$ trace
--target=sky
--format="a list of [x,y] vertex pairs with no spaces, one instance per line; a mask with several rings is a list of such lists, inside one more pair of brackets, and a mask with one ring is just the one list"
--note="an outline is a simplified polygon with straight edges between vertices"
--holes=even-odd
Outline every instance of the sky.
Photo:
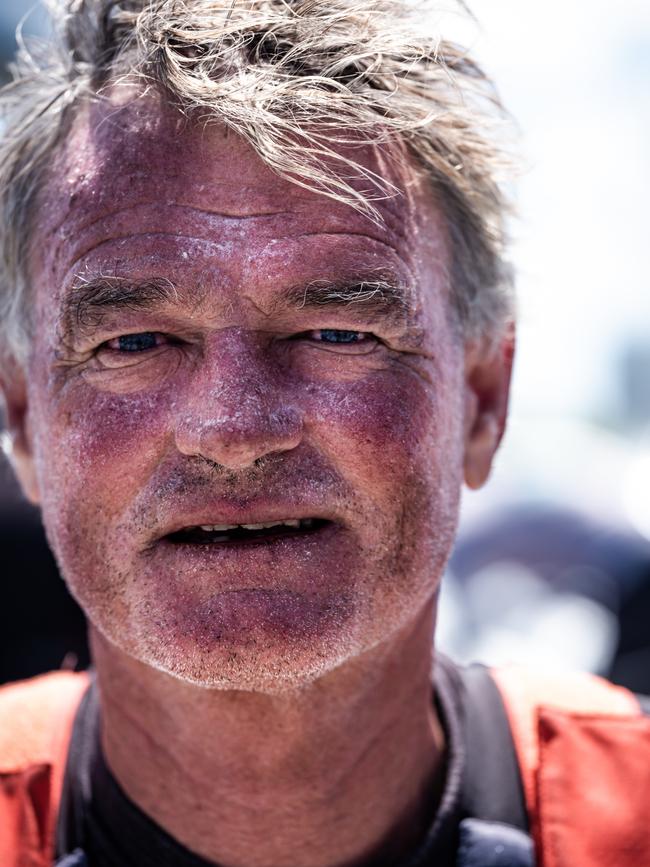
[[650,4],[645,0],[620,0],[615,4],[601,0],[474,0],[471,6],[481,26],[473,35],[474,51],[498,83],[503,100],[519,125],[525,170],[518,187],[519,220],[513,254],[518,273],[519,307],[519,346],[512,405],[514,417],[545,414],[612,419],[621,408],[620,358],[629,342],[650,348],[650,237],[648,213],[650,186]]

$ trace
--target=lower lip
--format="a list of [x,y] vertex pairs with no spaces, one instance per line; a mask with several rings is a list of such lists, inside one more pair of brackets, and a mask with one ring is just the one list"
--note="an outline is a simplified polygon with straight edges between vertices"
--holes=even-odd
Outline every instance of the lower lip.
[[270,623],[275,623],[272,631],[295,634],[297,629],[315,628],[313,624],[322,622],[324,611],[336,611],[349,594],[358,565],[357,536],[339,523],[329,523],[316,530],[261,540],[257,544],[232,542],[207,544],[175,544],[164,538],[144,553],[138,570],[142,593],[152,594],[152,607],[171,611],[175,618],[228,624],[240,635],[243,623],[248,628],[263,627],[266,635]]
[[165,588],[165,592],[198,594],[198,598],[208,599],[225,592],[258,589],[268,590],[287,589],[300,594],[346,586],[349,582],[349,569],[353,561],[351,546],[353,540],[340,524],[330,523],[317,530],[277,537],[268,537],[254,544],[235,542],[204,544],[174,544],[164,538],[146,552],[142,577],[149,576]]

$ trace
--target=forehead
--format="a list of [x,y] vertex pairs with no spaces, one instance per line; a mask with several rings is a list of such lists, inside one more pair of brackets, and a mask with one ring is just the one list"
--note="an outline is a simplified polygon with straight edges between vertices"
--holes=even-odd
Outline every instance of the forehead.
[[[445,282],[448,248],[446,226],[428,185],[411,171],[408,176],[375,147],[358,147],[344,154],[394,184],[400,192],[375,203],[382,219],[375,221],[346,204],[306,189],[274,173],[242,138],[218,123],[194,124],[158,97],[128,97],[83,105],[57,153],[38,202],[33,263],[51,286],[62,286],[88,269],[113,270],[131,263],[157,260],[163,270],[182,257],[200,260],[236,283],[264,258],[266,271],[295,269],[297,263],[314,272],[327,263],[360,264],[367,268],[398,267],[405,271],[413,285],[433,280],[441,287]],[[360,189],[369,189],[368,179],[358,178],[351,182]]]

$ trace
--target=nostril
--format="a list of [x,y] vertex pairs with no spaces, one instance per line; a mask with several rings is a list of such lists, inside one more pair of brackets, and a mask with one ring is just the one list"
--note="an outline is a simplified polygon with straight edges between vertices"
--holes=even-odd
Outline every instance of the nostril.
[[257,407],[254,412],[250,406],[225,413],[222,405],[212,416],[206,416],[205,407],[194,415],[185,415],[176,426],[176,445],[182,454],[200,456],[207,460],[233,470],[241,470],[257,465],[266,455],[291,450],[299,444],[302,438],[302,415],[292,407],[264,411],[263,407]]

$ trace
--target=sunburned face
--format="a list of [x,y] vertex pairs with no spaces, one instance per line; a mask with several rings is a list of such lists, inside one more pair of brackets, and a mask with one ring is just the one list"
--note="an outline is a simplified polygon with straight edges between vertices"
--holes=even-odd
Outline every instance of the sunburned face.
[[418,614],[435,593],[453,539],[467,430],[463,348],[449,313],[444,225],[428,191],[418,188],[379,204],[383,225],[273,175],[242,141],[216,127],[200,131],[181,127],[176,116],[142,99],[121,108],[97,106],[78,115],[40,202],[32,271],[36,314],[33,351],[29,367],[26,425],[34,470],[33,496],[41,500],[46,531],[69,586],[96,628],[112,642],[143,661],[192,682],[223,687],[273,689],[310,680],[394,633]]

